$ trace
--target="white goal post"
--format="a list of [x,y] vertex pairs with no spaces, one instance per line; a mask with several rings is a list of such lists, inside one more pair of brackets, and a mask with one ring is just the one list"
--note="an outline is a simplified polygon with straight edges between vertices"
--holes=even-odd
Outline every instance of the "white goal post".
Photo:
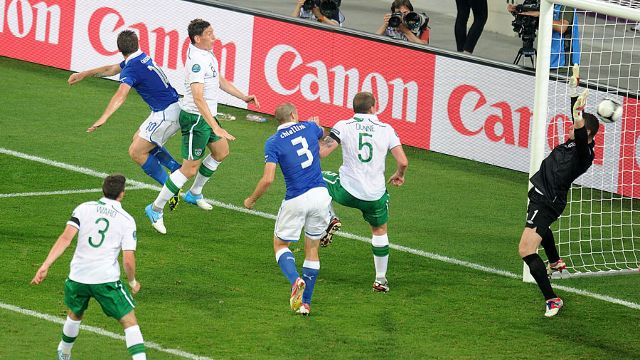
[[[535,95],[531,138],[530,177],[536,172],[552,145],[564,140],[562,131],[557,129],[556,133],[548,132],[549,120],[556,114],[567,114],[571,113],[566,74],[550,69],[551,48],[554,5],[565,5],[576,9],[582,49],[580,59],[581,88],[587,87],[591,88],[585,111],[595,114],[598,102],[607,97],[624,97],[638,99],[640,83],[640,31],[631,31],[631,27],[640,22],[640,2],[627,0],[540,0],[540,7],[536,66]],[[567,277],[591,275],[610,275],[626,273],[638,273],[640,262],[640,198],[636,194],[640,193],[640,183],[634,185],[638,187],[632,194],[620,194],[616,187],[620,185],[621,144],[622,123],[600,124],[596,153],[597,161],[586,174],[577,180],[569,194],[566,211],[552,227],[560,255],[567,264],[568,270],[561,274],[555,273],[554,277]],[[525,263],[523,273],[523,281],[534,282]],[[640,109],[634,103],[633,114],[640,114]],[[640,160],[640,140],[636,150]],[[557,139],[550,138],[549,133],[553,133]],[[628,104],[624,108],[625,113],[630,109]],[[598,157],[598,152],[605,152],[603,156]]]

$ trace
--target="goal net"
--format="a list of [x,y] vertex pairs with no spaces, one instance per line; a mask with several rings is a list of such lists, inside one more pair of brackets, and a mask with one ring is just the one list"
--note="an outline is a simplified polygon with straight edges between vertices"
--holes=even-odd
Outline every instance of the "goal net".
[[[538,40],[538,54],[536,74],[536,99],[532,140],[531,174],[538,170],[540,163],[553,147],[565,141],[571,127],[570,90],[567,81],[571,61],[579,58],[581,83],[579,91],[589,87],[589,95],[585,111],[595,114],[598,104],[605,99],[613,99],[623,105],[623,118],[615,123],[601,123],[596,139],[595,160],[588,172],[576,180],[568,196],[565,211],[552,228],[560,255],[567,264],[567,270],[563,274],[555,273],[554,277],[616,274],[638,272],[640,264],[640,125],[638,99],[640,84],[640,24],[640,2],[607,0],[557,0],[552,3],[542,0]],[[568,56],[551,43],[554,14],[557,19],[561,10],[573,13],[575,19],[565,34],[573,34],[573,40],[562,40],[561,44],[575,50],[573,42],[579,41],[579,56]],[[564,65],[554,69],[554,57],[556,63],[564,61]],[[529,276],[527,268],[525,279]]]

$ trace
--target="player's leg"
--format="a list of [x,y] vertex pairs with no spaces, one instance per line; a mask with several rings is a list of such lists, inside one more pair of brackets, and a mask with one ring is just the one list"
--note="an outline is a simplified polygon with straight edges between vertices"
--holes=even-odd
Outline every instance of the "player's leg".
[[562,272],[566,268],[566,264],[564,262],[560,257],[557,249],[555,245],[555,241],[552,229],[549,229],[543,234],[541,244],[544,250],[548,260],[547,271],[548,275],[551,276],[553,272],[558,271]]
[[389,292],[389,286],[386,275],[388,267],[390,249],[389,246],[389,241],[387,233],[387,224],[389,216],[388,208],[389,204],[389,196],[386,192],[381,198],[375,201],[360,201],[358,208],[362,211],[364,219],[371,225],[372,233],[371,247],[373,255],[376,276],[373,285],[373,290],[379,292]]
[[64,304],[69,308],[68,315],[63,326],[61,340],[57,349],[59,359],[69,359],[72,348],[79,333],[81,321],[85,310],[87,309],[91,295],[87,285],[83,284],[68,279],[65,281],[64,296]]
[[134,313],[135,303],[127,287],[123,285],[120,280],[102,284],[91,285],[92,294],[106,315],[119,321],[124,329],[127,348],[133,359],[138,360],[146,359],[143,339]]
[[129,148],[129,154],[132,160],[141,166],[142,170],[161,185],[164,184],[168,176],[164,170],[155,154],[157,146],[139,136],[139,131],[137,131]]
[[274,233],[274,251],[276,260],[282,272],[291,285],[290,304],[291,309],[296,311],[300,308],[303,293],[306,285],[304,280],[300,277],[296,267],[295,257],[289,248],[289,244],[298,241],[301,233],[304,222],[303,201],[299,197],[283,201],[277,216]]
[[124,330],[127,349],[133,360],[146,360],[146,356],[143,337],[134,312],[133,309],[119,320]]
[[[330,197],[339,203],[343,205],[351,200],[352,196],[347,191],[342,188],[340,183],[339,174],[328,171],[323,171],[322,174],[328,190]],[[339,231],[342,225],[341,221],[338,216],[337,216],[331,203],[330,203],[328,207],[330,215],[330,221],[320,241],[320,246],[325,247],[332,243],[333,235],[338,231]]]
[[196,205],[205,210],[211,210],[212,206],[204,200],[202,193],[202,189],[215,172],[220,164],[229,154],[229,145],[226,139],[216,135],[212,132],[207,146],[211,153],[203,160],[198,170],[191,188],[185,195],[185,201]]
[[161,165],[168,169],[171,174],[181,167],[181,165],[169,152],[164,146],[168,140],[181,130],[179,120],[180,108],[177,102],[176,102],[157,114],[162,114],[162,120],[160,124],[153,132],[150,137],[152,143],[158,144],[158,146],[150,152],[157,158]]
[[182,132],[182,151],[183,163],[179,170],[172,173],[164,184],[159,194],[152,204],[147,205],[145,212],[147,216],[151,221],[154,228],[160,233],[165,234],[166,230],[163,221],[163,213],[164,207],[173,196],[177,195],[182,187],[196,172],[204,155],[204,150],[210,135],[210,129],[204,120],[201,116],[184,112],[180,112],[180,124]]
[[302,304],[298,312],[303,315],[309,315],[312,297],[316,281],[320,268],[320,261],[318,251],[320,244],[320,240],[328,226],[331,215],[329,210],[331,202],[331,198],[326,188],[321,187],[311,189],[303,195],[307,198],[304,202],[308,206],[305,220],[305,260],[303,266],[303,276],[306,286],[302,298]]
[[528,265],[531,274],[544,296],[547,308],[545,315],[550,317],[555,315],[563,305],[562,301],[557,296],[553,290],[548,276],[546,267],[541,257],[538,255],[537,250],[542,241],[542,237],[549,229],[549,227],[556,217],[549,207],[545,205],[544,199],[539,197],[530,191],[529,196],[529,205],[527,213],[527,220],[519,244],[519,253],[524,262]]

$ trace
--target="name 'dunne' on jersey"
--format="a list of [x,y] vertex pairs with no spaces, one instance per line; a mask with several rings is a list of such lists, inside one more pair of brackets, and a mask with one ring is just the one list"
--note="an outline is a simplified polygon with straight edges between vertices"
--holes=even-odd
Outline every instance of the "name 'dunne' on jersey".
[[297,125],[292,125],[289,129],[281,133],[280,137],[283,138],[285,138],[297,132],[306,128],[307,127],[303,124],[295,124]]
[[369,132],[375,132],[375,128],[374,125],[362,125],[358,123],[356,125],[356,130],[359,130]]
[[117,211],[113,209],[111,209],[101,206],[97,206],[96,209],[96,211],[100,214],[108,216],[114,218],[117,216]]

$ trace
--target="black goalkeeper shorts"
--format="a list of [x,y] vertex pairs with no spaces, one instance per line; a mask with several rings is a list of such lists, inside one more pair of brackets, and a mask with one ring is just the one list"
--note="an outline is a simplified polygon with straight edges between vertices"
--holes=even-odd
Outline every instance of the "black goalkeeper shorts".
[[528,192],[529,202],[525,227],[535,229],[538,234],[542,237],[550,227],[552,223],[556,221],[564,209],[565,205],[563,204],[556,204],[543,195],[539,193],[533,188]]

